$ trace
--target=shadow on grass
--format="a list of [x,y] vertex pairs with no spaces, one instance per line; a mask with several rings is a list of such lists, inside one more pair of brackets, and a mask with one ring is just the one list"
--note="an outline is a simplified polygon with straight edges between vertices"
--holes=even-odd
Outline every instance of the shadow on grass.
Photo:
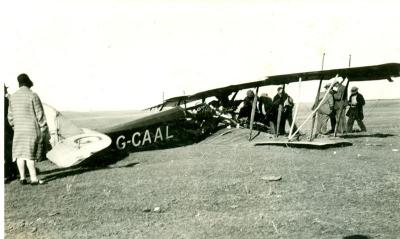
[[346,236],[342,238],[344,239],[370,239],[371,237],[363,235],[349,235],[351,236]]
[[109,167],[112,165],[125,158],[129,154],[120,154],[104,153],[106,154],[99,155],[95,157],[88,158],[86,161],[79,165],[67,168],[59,168],[40,172],[40,175],[47,175],[42,178],[45,182],[52,181],[58,179],[76,175],[81,174],[86,172],[102,170],[108,169],[119,168],[128,168],[133,167],[140,163],[135,162],[125,165],[117,167]]
[[256,131],[258,132],[250,138],[250,141],[254,140],[255,138],[259,136],[261,132],[260,131]]
[[315,149],[320,150],[331,148],[342,147],[350,146],[353,144],[349,142],[334,142],[323,144],[315,144],[312,142],[302,142],[298,141],[294,142],[278,142],[270,141],[268,142],[262,142],[256,143],[253,145],[258,146],[277,146],[295,148]]
[[397,135],[391,134],[375,133],[373,134],[351,134],[339,136],[341,138],[359,138],[368,137],[383,138],[392,137]]

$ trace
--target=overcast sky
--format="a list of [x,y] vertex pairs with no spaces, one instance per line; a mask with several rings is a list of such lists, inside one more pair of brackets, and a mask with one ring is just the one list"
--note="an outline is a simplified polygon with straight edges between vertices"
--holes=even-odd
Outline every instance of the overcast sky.
[[[202,0],[184,1],[138,1],[116,0],[77,1],[69,0],[47,1],[23,1],[13,0],[3,4],[0,11],[0,24],[2,30],[0,52],[0,77],[13,93],[17,88],[16,76],[23,72],[27,73],[35,84],[33,88],[40,96],[43,101],[61,110],[104,110],[141,109],[161,102],[163,91],[167,98],[185,93],[190,94],[207,89],[263,79],[269,75],[315,70],[321,69],[322,54],[326,52],[325,69],[348,67],[348,54],[352,54],[352,66],[372,65],[400,61],[400,24],[399,4],[394,1],[312,1],[206,1]],[[395,83],[384,81],[356,84],[367,99],[400,98],[400,79],[396,78]],[[297,96],[298,84],[292,84],[286,89],[298,101],[310,101],[315,97],[317,82],[304,84],[301,99]],[[260,90],[273,96],[276,92],[275,86]]]

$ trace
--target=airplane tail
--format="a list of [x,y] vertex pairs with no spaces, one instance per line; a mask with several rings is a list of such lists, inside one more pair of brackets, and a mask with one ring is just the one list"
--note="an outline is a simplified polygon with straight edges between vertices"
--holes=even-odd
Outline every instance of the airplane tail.
[[94,154],[108,147],[111,143],[111,138],[104,134],[91,130],[83,128],[80,128],[54,108],[46,104],[43,104],[49,130],[49,134],[47,137],[52,149],[46,154],[47,158],[58,166],[64,168],[76,165],[82,162]]

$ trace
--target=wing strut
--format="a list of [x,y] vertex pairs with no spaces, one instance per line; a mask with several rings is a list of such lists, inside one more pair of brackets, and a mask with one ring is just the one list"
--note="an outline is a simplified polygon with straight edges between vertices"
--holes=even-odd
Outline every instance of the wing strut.
[[[318,103],[319,97],[320,92],[323,78],[322,76],[320,79],[318,88],[316,98],[314,104],[315,106]],[[313,134],[315,122],[316,117],[316,113],[315,115],[314,113],[312,121],[311,132],[309,141],[312,141],[313,139]],[[322,62],[321,71],[323,70],[324,66],[325,53],[323,53]]]
[[[284,107],[280,104],[279,103],[278,109],[277,122],[276,137],[280,136],[279,135],[281,120],[283,108]],[[284,83],[282,93],[283,95],[285,92],[285,86],[286,86]]]
[[297,115],[300,102],[301,96],[301,85],[302,79],[303,78],[299,77],[299,82],[298,97],[298,101],[297,99],[298,103],[297,102],[294,115],[290,129],[288,138],[292,138],[291,137],[295,123]]
[[252,137],[252,133],[254,120],[257,103],[257,101],[259,88],[258,86],[256,89],[256,91],[253,101],[251,114],[250,121],[250,127],[249,125],[250,130],[249,141],[251,141]]

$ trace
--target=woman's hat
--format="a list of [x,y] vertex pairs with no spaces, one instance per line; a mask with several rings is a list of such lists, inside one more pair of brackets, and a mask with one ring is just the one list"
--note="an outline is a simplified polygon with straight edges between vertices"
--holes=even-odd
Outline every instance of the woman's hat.
[[17,77],[17,79],[20,85],[25,85],[23,86],[31,87],[33,86],[33,82],[32,82],[27,74],[23,73],[21,74]]

